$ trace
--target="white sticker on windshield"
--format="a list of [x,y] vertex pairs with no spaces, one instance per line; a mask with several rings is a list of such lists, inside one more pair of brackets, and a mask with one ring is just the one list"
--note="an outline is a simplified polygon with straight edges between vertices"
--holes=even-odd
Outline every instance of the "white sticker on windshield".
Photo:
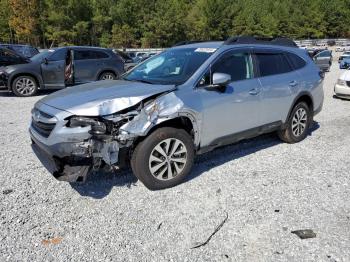
[[216,51],[218,49],[214,48],[198,48],[194,51],[197,52],[199,52],[212,53]]

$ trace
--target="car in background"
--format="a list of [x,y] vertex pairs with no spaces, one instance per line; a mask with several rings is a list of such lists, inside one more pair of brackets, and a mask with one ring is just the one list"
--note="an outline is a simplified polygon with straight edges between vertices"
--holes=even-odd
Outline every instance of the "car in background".
[[91,47],[85,47],[71,46],[52,49],[42,52],[31,58],[27,63],[9,66],[0,68],[0,75],[2,80],[6,85],[9,91],[12,92],[17,96],[32,96],[40,89],[60,89],[69,86],[76,85],[99,80],[113,80],[120,76],[124,71],[124,61],[110,49]]
[[22,56],[29,58],[30,58],[38,54],[39,52],[40,51],[36,48],[29,45],[10,44],[9,44],[0,44],[0,47],[3,47],[11,50]]
[[113,53],[114,52],[121,57],[121,58],[124,62],[124,70],[127,71],[131,69],[137,65],[136,61],[135,63],[134,61],[128,54],[122,51],[115,49],[113,49]]
[[341,61],[345,58],[350,57],[350,51],[348,51],[344,52],[341,56],[339,56],[338,62],[341,63]]
[[337,52],[341,52],[350,51],[350,44],[346,44],[342,45],[336,48],[335,51]]
[[336,97],[348,99],[350,99],[350,70],[346,70],[339,78],[337,82],[334,87],[334,92]]
[[329,71],[332,64],[332,51],[328,50],[324,50],[318,53],[314,56],[313,55],[313,59],[315,63],[322,71],[327,72]]
[[339,68],[342,69],[349,69],[350,67],[350,56],[346,57],[345,57],[340,61]]
[[18,64],[23,64],[28,62],[28,58],[24,57],[9,49],[2,47],[0,47],[0,67]]

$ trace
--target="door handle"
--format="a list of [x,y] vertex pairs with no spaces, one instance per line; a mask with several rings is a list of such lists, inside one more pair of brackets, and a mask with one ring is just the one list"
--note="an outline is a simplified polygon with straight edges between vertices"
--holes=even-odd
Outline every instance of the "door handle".
[[249,91],[250,96],[251,95],[256,95],[260,93],[260,89],[256,88],[252,89]]
[[293,82],[292,80],[289,84],[289,86],[294,87],[298,85],[298,82],[294,80]]

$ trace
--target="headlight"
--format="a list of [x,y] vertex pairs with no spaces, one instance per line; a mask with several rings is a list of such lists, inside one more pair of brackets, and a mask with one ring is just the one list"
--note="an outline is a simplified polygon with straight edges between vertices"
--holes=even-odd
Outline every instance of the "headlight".
[[105,124],[92,118],[84,117],[73,117],[71,118],[70,118],[68,124],[67,122],[67,127],[75,128],[78,127],[84,127],[91,126],[91,130],[90,133],[94,135],[96,135],[105,134],[107,129]]
[[341,79],[338,79],[337,84],[340,85],[345,86],[346,85],[346,81]]

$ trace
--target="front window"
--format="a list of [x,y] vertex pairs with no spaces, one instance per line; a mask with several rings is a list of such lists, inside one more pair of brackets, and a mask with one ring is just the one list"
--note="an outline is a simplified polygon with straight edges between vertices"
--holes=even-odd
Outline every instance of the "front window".
[[147,60],[143,63],[136,67],[130,72],[123,76],[123,80],[147,82],[153,84],[172,84],[179,85],[185,83],[197,70],[215,51],[217,49],[209,48],[185,48],[181,49],[175,49],[164,52]]
[[44,51],[30,58],[30,60],[32,60],[34,62],[42,61],[44,58],[48,58],[48,56],[49,56],[56,50],[51,49],[50,50]]

